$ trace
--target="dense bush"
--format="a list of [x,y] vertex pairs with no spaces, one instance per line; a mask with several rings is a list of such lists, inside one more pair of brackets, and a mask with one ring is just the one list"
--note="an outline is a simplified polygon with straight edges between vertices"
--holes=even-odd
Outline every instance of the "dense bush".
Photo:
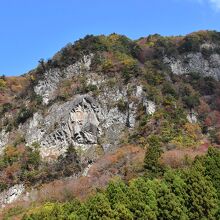
[[70,176],[79,172],[81,169],[78,157],[73,146],[69,146],[66,155],[61,156],[57,159],[56,163],[48,163],[41,160],[40,152],[38,143],[33,143],[31,147],[24,146],[24,141],[20,136],[16,142],[12,145],[7,146],[4,151],[3,155],[0,156],[0,176],[5,178],[1,178],[0,191],[1,191],[13,185],[18,184],[22,182],[28,185],[33,185],[43,183],[64,177]]
[[200,38],[196,35],[189,35],[185,37],[182,43],[179,48],[178,48],[181,53],[184,52],[196,52],[200,51]]
[[183,100],[186,105],[189,109],[192,109],[198,106],[200,102],[199,99],[200,98],[196,95],[189,95],[191,96],[187,96],[183,97]]
[[24,123],[27,119],[33,116],[33,111],[32,109],[28,109],[24,107],[23,109],[22,107],[18,114],[16,121],[16,124],[19,125],[20,123]]
[[[92,53],[97,55],[98,53],[103,52],[113,52],[115,51],[126,54],[130,56],[137,57],[141,49],[139,47],[136,43],[125,36],[122,35],[112,34],[108,36],[101,35],[99,36],[88,35],[72,44],[70,43],[54,56],[49,62],[45,63],[44,62],[45,68],[56,67],[65,67],[75,62],[80,59],[83,55],[87,55]],[[95,56],[95,59],[97,59],[97,56]]]

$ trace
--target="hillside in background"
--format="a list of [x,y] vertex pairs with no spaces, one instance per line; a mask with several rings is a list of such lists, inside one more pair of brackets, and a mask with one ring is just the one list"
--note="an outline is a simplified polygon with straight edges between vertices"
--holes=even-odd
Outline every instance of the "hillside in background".
[[73,44],[70,43],[48,60],[40,59],[38,67],[19,77],[0,77],[0,83],[0,130],[0,206],[2,210],[2,219],[23,219],[28,220],[45,219],[219,219],[220,189],[220,163],[220,33],[215,31],[199,31],[185,36],[165,37],[156,34],[133,41],[124,36],[115,34],[95,36],[89,35]]

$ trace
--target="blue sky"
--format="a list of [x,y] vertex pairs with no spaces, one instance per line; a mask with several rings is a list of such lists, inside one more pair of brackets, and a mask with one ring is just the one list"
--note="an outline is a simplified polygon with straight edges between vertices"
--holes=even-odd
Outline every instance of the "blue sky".
[[151,34],[158,33],[162,35],[181,35],[203,29],[216,30],[220,31],[220,0],[0,0],[0,74],[11,75],[18,75],[26,72],[37,66],[39,58],[49,59],[56,52],[68,43],[76,40],[88,34],[109,34],[114,32],[124,34],[133,39]]

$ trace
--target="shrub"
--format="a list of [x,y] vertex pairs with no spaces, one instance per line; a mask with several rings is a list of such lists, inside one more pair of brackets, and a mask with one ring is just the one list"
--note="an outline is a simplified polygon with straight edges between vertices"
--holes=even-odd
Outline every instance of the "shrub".
[[28,109],[26,107],[22,108],[19,112],[16,120],[16,124],[19,125],[20,123],[24,123],[27,119],[33,116],[33,111],[32,109]]
[[90,92],[90,91],[94,92],[98,90],[98,87],[96,85],[90,84],[88,85],[87,85],[85,90],[87,91],[85,92]]
[[186,52],[196,52],[200,51],[200,44],[201,42],[199,36],[195,35],[189,35],[185,37],[182,43],[179,48],[178,47],[179,52],[183,53]]
[[0,89],[2,89],[6,87],[6,81],[4,79],[0,79]]
[[183,100],[187,107],[191,109],[192,109],[198,106],[200,103],[198,95],[191,95],[183,97]]
[[163,86],[162,90],[163,94],[167,95],[168,94],[174,96],[172,97],[177,97],[177,94],[174,88],[171,83],[166,82],[166,83],[163,84]]
[[125,99],[121,99],[117,102],[117,106],[120,112],[121,111],[123,113],[125,113],[127,111],[128,107],[128,103],[125,101],[123,100]]
[[12,104],[10,103],[4,103],[2,107],[2,112],[3,114],[7,112],[12,109]]

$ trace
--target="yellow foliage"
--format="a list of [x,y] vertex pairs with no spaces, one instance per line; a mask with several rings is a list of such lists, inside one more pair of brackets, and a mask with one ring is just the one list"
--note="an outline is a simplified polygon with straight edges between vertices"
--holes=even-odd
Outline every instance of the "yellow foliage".
[[31,75],[30,77],[31,81],[35,81],[36,79],[34,75]]
[[200,126],[197,124],[187,123],[183,126],[184,130],[183,133],[175,137],[175,138],[170,142],[174,144],[179,148],[185,147],[183,148],[192,147],[197,147],[200,142],[202,135]]
[[106,47],[111,47],[116,45],[120,38],[120,35],[114,34],[112,34],[108,36],[107,37],[103,35],[100,36],[99,39],[102,44],[108,46]]
[[113,69],[113,64],[111,60],[109,59],[107,59],[103,62],[102,67],[103,71],[109,71],[112,67]]
[[186,123],[184,126],[184,130],[186,131],[187,135],[191,137],[194,141],[198,141],[196,140],[200,139],[201,135],[201,129],[199,125],[198,124]]
[[5,154],[8,158],[13,157],[17,157],[19,155],[19,151],[17,150],[18,149],[12,146],[7,146],[7,148],[5,150]]
[[117,60],[125,65],[132,65],[136,63],[136,61],[131,57],[124,53],[118,52],[117,53],[116,51],[115,56]]
[[6,87],[6,83],[5,80],[1,79],[0,80],[0,88],[2,88]]
[[152,47],[156,44],[153,42],[147,42],[147,45],[151,47]]

